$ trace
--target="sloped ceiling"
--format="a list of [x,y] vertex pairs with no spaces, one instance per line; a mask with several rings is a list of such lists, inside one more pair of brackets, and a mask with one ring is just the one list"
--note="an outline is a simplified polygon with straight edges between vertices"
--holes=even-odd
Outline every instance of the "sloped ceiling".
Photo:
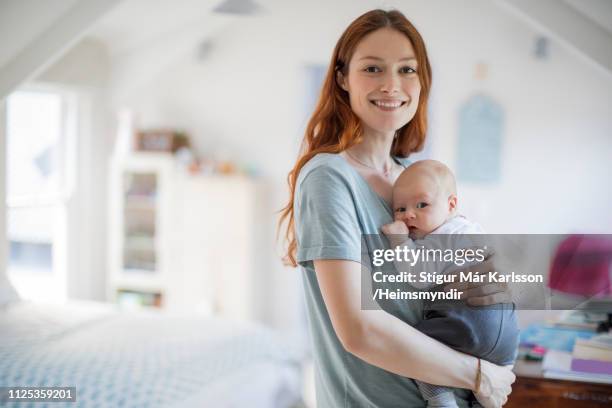
[[585,16],[612,34],[612,1],[608,0],[563,0],[577,11]]
[[221,0],[183,0],[179,1],[157,0],[125,0],[103,18],[90,30],[89,35],[103,41],[107,46],[111,55],[120,55],[130,53],[147,44],[190,26],[197,24],[203,25],[214,18],[211,11]]
[[498,4],[526,23],[531,25],[536,29],[552,37],[569,49],[607,74],[612,76],[612,1],[605,0],[497,0]]
[[[0,6],[0,66],[4,66],[9,61],[29,44],[30,44],[46,30],[55,21],[70,9],[79,0],[58,0],[51,2],[42,2],[35,0],[3,0]],[[19,23],[27,17],[27,24]]]
[[10,93],[13,89],[34,76],[58,58],[79,40],[93,23],[116,4],[119,0],[57,0],[52,2],[48,1],[26,0],[4,0],[0,5],[0,100]]
[[106,45],[111,61],[110,87],[113,95],[128,94],[151,82],[178,59],[190,54],[195,56],[205,43],[210,47],[210,39],[218,31],[239,17],[217,13],[212,10],[224,0],[182,0],[178,3],[165,0],[125,0],[93,26],[88,34]]

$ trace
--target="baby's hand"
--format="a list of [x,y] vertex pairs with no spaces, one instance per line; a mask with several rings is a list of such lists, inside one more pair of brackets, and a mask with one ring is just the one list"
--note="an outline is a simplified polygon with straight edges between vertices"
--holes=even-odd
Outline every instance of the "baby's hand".
[[395,221],[392,223],[381,226],[381,231],[386,235],[390,242],[392,246],[396,246],[401,244],[406,241],[409,237],[409,230],[405,223],[401,221]]
[[392,235],[407,235],[409,234],[409,230],[405,223],[402,221],[394,221],[393,223],[387,224],[382,226],[381,229],[383,233],[387,236]]

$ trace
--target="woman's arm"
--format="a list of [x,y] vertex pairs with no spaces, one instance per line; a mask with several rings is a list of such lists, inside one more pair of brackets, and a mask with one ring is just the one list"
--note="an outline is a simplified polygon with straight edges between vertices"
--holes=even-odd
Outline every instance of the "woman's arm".
[[[318,282],[336,334],[347,351],[369,363],[403,376],[434,384],[469,389],[474,391],[478,389],[476,382],[478,370],[478,359],[474,357],[454,350],[420,332],[389,313],[377,310],[361,310],[361,265],[357,262],[342,260],[315,260],[314,264]],[[498,401],[489,406],[499,406],[510,392],[510,386],[515,377],[509,369],[497,366],[482,360],[482,377],[479,391],[482,397]]]

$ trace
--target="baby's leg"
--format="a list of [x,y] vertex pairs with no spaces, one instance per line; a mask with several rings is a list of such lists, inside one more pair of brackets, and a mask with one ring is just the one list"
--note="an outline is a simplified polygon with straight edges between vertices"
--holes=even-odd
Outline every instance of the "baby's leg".
[[512,364],[516,357],[518,346],[518,330],[515,313],[512,305],[503,304],[484,307],[471,307],[459,305],[444,308],[440,310],[434,309],[432,305],[425,313],[425,319],[417,324],[415,328],[435,339],[459,351],[485,359],[495,364],[504,365]]
[[418,381],[416,381],[421,394],[426,401],[429,408],[458,408],[454,394],[450,388],[426,383]]
[[[518,329],[513,305],[494,305],[494,307],[475,308],[464,306],[454,306],[440,310],[435,310],[431,308],[425,312],[425,319],[414,326],[429,336],[455,349],[487,360],[493,363],[501,365],[513,364],[518,350]],[[441,387],[417,382],[422,395],[430,407],[455,407],[456,403],[453,394],[450,392],[454,405],[432,405],[438,401],[427,397],[432,394],[437,398],[434,390]],[[476,403],[473,407],[481,406]]]

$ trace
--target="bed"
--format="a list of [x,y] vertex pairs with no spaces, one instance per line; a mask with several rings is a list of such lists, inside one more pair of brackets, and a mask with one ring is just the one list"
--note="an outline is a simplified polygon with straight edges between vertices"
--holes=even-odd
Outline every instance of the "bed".
[[[183,315],[170,315],[157,311],[119,312],[113,305],[91,302],[72,302],[62,305],[41,305],[19,300],[0,307],[0,386],[76,386],[77,403],[31,403],[35,407],[239,407],[266,407],[281,408],[301,406],[301,373],[299,352],[274,332],[255,324]],[[28,404],[0,401],[0,406],[24,407]]]

